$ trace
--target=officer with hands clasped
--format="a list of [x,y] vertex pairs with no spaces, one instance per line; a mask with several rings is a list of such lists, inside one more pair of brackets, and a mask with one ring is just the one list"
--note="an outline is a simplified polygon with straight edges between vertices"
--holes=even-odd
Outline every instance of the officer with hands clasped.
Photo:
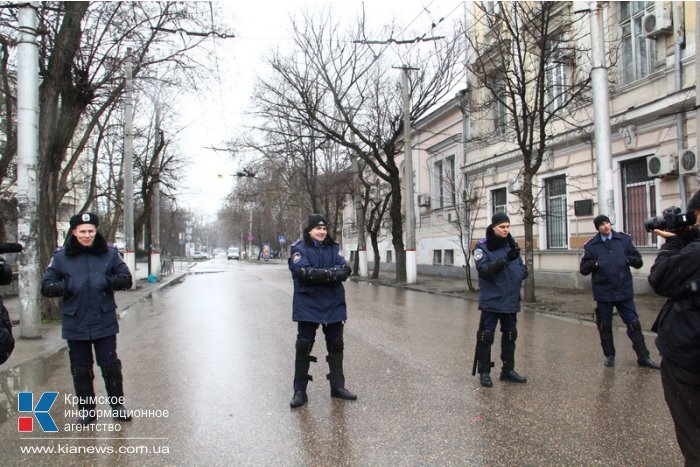
[[491,222],[486,231],[486,237],[476,244],[473,253],[479,277],[479,307],[481,314],[476,347],[476,362],[480,378],[480,384],[485,387],[493,387],[490,371],[492,366],[491,357],[491,345],[493,344],[496,327],[499,320],[501,327],[501,358],[503,363],[500,380],[526,384],[526,378],[518,374],[514,369],[515,344],[517,337],[517,314],[520,310],[520,288],[523,279],[527,277],[527,269],[520,256],[520,249],[510,233],[510,219],[505,213],[500,212],[493,215]]
[[98,216],[92,213],[76,214],[70,220],[71,232],[63,247],[57,249],[42,279],[42,295],[49,297],[62,297],[62,337],[67,340],[72,374],[76,395],[79,399],[79,425],[87,425],[96,419],[93,364],[93,347],[97,364],[101,368],[109,401],[114,418],[124,421],[132,419],[123,404],[122,366],[116,352],[118,325],[114,291],[128,289],[132,284],[132,276],[127,266],[121,258],[115,246],[107,243],[105,239],[97,230],[99,222]]
[[328,353],[327,360],[330,370],[328,375],[331,397],[346,400],[354,400],[358,397],[346,389],[343,371],[343,329],[347,314],[344,288],[342,282],[348,278],[351,271],[344,259],[339,253],[339,246],[328,234],[328,223],[324,216],[317,214],[311,214],[301,239],[292,244],[288,263],[294,283],[293,308],[293,321],[297,322],[298,333],[296,343],[295,371],[293,384],[294,394],[289,406],[295,408],[304,405],[308,400],[306,390],[308,381],[313,380],[309,373],[310,362],[315,362],[316,358],[310,354],[315,340],[316,331],[320,325],[324,333]]
[[631,341],[640,367],[659,369],[659,365],[652,360],[646,346],[634,301],[633,280],[629,267],[641,268],[644,263],[629,234],[613,231],[609,217],[600,214],[594,220],[594,225],[598,233],[584,245],[584,254],[580,262],[580,272],[583,276],[592,274],[592,289],[596,305],[595,315],[603,352],[605,357],[604,365],[610,367],[615,365],[615,351],[612,326],[613,308],[617,308],[621,318],[627,326],[627,334]]
[[695,215],[695,225],[684,227],[676,231],[655,229],[654,234],[666,239],[650,271],[648,281],[657,293],[667,298],[652,328],[657,334],[656,345],[662,357],[661,378],[665,399],[674,423],[677,440],[685,460],[685,466],[700,466],[700,226],[700,190],[687,203],[688,216]]

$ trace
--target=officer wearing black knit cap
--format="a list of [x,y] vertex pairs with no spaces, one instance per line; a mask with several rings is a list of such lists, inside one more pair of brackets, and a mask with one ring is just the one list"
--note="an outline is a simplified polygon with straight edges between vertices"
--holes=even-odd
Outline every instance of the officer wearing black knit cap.
[[288,263],[294,283],[293,308],[293,321],[297,323],[297,333],[294,377],[293,384],[294,393],[290,405],[293,409],[304,405],[308,399],[306,391],[308,382],[313,379],[309,373],[310,363],[317,360],[311,353],[319,324],[324,332],[328,354],[326,358],[329,368],[330,397],[346,400],[355,400],[357,396],[345,388],[345,379],[343,369],[344,343],[343,336],[344,322],[347,318],[345,294],[342,282],[349,277],[350,269],[339,252],[339,246],[328,233],[328,222],[323,215],[315,213],[309,216],[303,239],[298,240],[292,244]]
[[613,231],[609,217],[600,215],[593,219],[597,234],[587,241],[584,247],[584,254],[580,262],[580,273],[584,275],[592,274],[592,291],[597,304],[595,311],[602,349],[605,357],[604,365],[610,367],[615,365],[615,351],[612,326],[613,308],[617,309],[622,320],[627,326],[627,334],[637,355],[637,362],[640,367],[658,369],[659,365],[652,360],[646,346],[634,301],[633,281],[630,266],[638,269],[642,267],[643,261],[629,234]]
[[526,383],[526,378],[515,371],[514,355],[517,336],[517,314],[520,310],[520,289],[522,281],[527,275],[527,270],[520,255],[520,249],[510,233],[510,219],[504,212],[494,214],[486,231],[486,238],[482,239],[476,244],[473,253],[479,277],[479,306],[481,314],[477,340],[474,373],[478,367],[481,386],[492,387],[493,383],[490,374],[491,366],[491,346],[494,341],[495,330],[499,321],[501,328],[501,358],[503,363],[500,380],[518,383]]
[[700,225],[700,190],[691,199],[687,206],[688,216],[695,215],[695,225],[676,231],[654,230],[655,234],[666,240],[650,270],[649,283],[657,293],[668,298],[651,330],[657,332],[656,345],[661,355],[661,379],[666,401],[674,423],[677,441],[684,457],[686,466],[700,466],[700,380]]
[[78,425],[87,425],[96,419],[95,391],[93,385],[93,356],[101,369],[113,417],[127,422],[131,417],[123,405],[124,399],[121,362],[116,353],[116,335],[119,331],[114,291],[131,288],[132,275],[114,245],[108,244],[105,239],[97,230],[99,223],[98,216],[92,213],[75,214],[70,219],[71,234],[63,246],[55,251],[51,262],[42,279],[42,295],[49,297],[62,297],[62,337],[67,340],[72,375],[79,408]]

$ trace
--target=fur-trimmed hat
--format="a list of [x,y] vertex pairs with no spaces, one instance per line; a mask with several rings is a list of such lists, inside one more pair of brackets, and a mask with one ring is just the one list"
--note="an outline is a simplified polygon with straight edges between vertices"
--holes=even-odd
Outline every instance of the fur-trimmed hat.
[[600,225],[604,222],[611,223],[609,217],[605,215],[601,214],[596,217],[593,222],[596,230],[598,230]]
[[491,223],[491,227],[494,227],[498,225],[506,222],[510,223],[510,220],[507,214],[503,212],[497,212],[492,216]]
[[317,213],[309,214],[307,225],[307,229],[309,231],[318,226],[328,226],[328,222],[326,218],[321,214]]
[[69,223],[70,221],[70,228],[73,229],[80,225],[85,224],[91,224],[98,228],[99,223],[99,219],[97,215],[93,213],[84,213],[82,214],[77,214],[71,217]]

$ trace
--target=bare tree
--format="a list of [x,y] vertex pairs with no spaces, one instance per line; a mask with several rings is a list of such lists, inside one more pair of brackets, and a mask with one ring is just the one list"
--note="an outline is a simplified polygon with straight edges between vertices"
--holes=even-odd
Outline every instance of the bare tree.
[[[400,75],[389,61],[394,59],[383,53],[387,46],[374,46],[361,38],[366,37],[362,21],[354,31],[345,32],[327,16],[307,17],[300,22],[293,22],[293,32],[296,49],[288,55],[274,54],[269,62],[275,73],[274,78],[260,81],[260,87],[265,90],[265,95],[275,97],[267,100],[265,108],[337,143],[360,155],[371,171],[389,187],[392,241],[396,257],[396,279],[403,282],[406,277],[405,250],[403,239],[403,228],[400,160],[403,156],[403,110],[400,88]],[[452,91],[463,71],[453,65],[461,54],[461,43],[454,38],[432,42],[429,51],[412,48],[398,51],[398,60],[405,64],[420,64],[420,70],[412,75],[410,81],[411,121],[417,120]]]
[[[187,52],[199,47],[212,31],[210,4],[194,2],[44,2],[38,4],[40,73],[42,78],[40,89],[38,182],[40,186],[38,208],[42,215],[38,220],[40,268],[46,267],[57,243],[56,232],[57,213],[62,199],[70,188],[70,174],[82,156],[98,123],[105,126],[104,115],[119,102],[124,84],[121,77],[122,63],[127,54],[127,48],[132,48],[135,59],[134,76],[167,63],[177,63],[183,79],[187,79],[192,61]],[[9,116],[14,112],[12,80],[15,74],[12,66],[2,67],[2,46],[13,46],[5,38],[13,36],[13,6],[8,4],[2,9],[0,24],[0,71],[5,99],[3,110]],[[6,141],[15,146],[16,129],[5,126]],[[0,165],[9,164],[14,151],[7,144]]]
[[541,167],[556,124],[577,126],[577,113],[589,99],[590,73],[581,66],[586,50],[577,47],[582,34],[580,21],[576,23],[570,2],[547,2],[498,2],[496,11],[486,11],[486,3],[474,2],[477,12],[474,32],[466,34],[472,55],[469,70],[479,90],[489,97],[480,103],[472,99],[471,107],[484,118],[491,118],[494,123],[494,132],[483,136],[514,141],[522,159],[521,173],[523,189],[518,194],[521,205],[525,232],[525,257],[527,266],[531,273],[525,281],[525,301],[535,301],[533,257],[533,229],[537,214],[533,179]]

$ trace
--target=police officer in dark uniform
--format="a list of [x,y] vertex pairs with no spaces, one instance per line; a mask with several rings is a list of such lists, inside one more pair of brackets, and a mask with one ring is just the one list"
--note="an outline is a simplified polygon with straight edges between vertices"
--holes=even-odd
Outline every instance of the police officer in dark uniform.
[[637,355],[637,362],[640,367],[659,369],[659,365],[652,360],[646,346],[634,301],[633,280],[629,267],[641,268],[644,263],[629,234],[613,231],[610,220],[606,215],[599,215],[594,220],[594,225],[598,233],[584,245],[584,254],[580,262],[580,273],[584,275],[592,274],[592,292],[597,303],[596,310],[596,321],[600,336],[602,349],[605,357],[604,365],[610,367],[615,365],[615,353],[612,324],[613,308],[617,308],[621,318],[627,326],[627,334]]
[[673,419],[678,443],[685,460],[685,466],[700,466],[700,226],[700,190],[689,201],[687,210],[696,215],[695,225],[678,231],[654,230],[655,234],[666,239],[650,271],[648,281],[657,293],[668,298],[651,330],[657,332],[656,345],[662,357],[661,366],[661,379],[666,402]]
[[92,213],[76,214],[70,218],[71,233],[64,246],[56,250],[42,280],[42,295],[49,297],[62,297],[62,337],[67,340],[72,374],[76,395],[79,399],[80,418],[76,422],[81,425],[87,425],[96,419],[94,402],[95,394],[93,384],[93,350],[98,365],[101,369],[114,418],[125,421],[132,419],[122,403],[124,397],[121,362],[116,353],[118,327],[114,291],[128,289],[132,284],[132,276],[127,266],[121,258],[115,246],[107,243],[105,239],[97,230],[99,222],[98,216]]
[[514,370],[514,355],[517,336],[517,314],[520,310],[520,289],[522,281],[527,275],[527,269],[520,256],[520,249],[510,233],[510,219],[505,213],[495,213],[486,232],[486,238],[482,239],[476,244],[473,253],[479,277],[480,294],[479,299],[479,306],[481,313],[479,328],[477,335],[476,360],[480,377],[480,384],[485,387],[493,387],[490,371],[492,366],[491,357],[491,346],[494,341],[496,326],[500,320],[501,330],[501,358],[503,363],[500,380],[518,383],[525,383],[526,379]]
[[331,397],[346,400],[355,400],[357,396],[345,388],[345,382],[343,370],[343,326],[347,317],[344,287],[342,283],[349,277],[350,269],[339,252],[339,245],[328,235],[326,218],[320,214],[311,214],[303,234],[303,240],[298,240],[292,244],[288,263],[294,283],[293,308],[293,321],[297,322],[298,333],[296,343],[295,371],[293,384],[294,394],[290,404],[292,408],[303,406],[308,400],[306,392],[307,384],[312,378],[309,374],[310,361],[315,363],[316,359],[311,352],[319,324],[324,332],[328,354],[326,358],[330,370],[328,375]]

